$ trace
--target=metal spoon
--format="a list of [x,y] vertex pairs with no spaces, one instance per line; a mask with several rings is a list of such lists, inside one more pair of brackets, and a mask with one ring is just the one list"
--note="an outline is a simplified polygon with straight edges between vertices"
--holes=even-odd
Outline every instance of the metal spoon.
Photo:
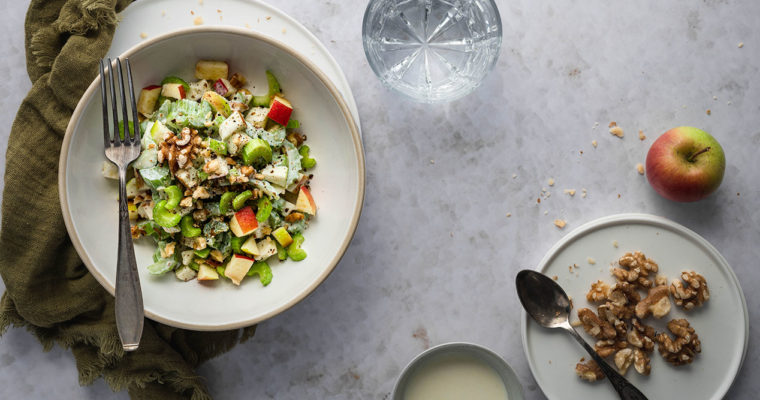
[[569,323],[569,315],[571,307],[570,300],[562,288],[552,279],[540,273],[530,270],[522,270],[517,274],[516,285],[520,301],[527,312],[539,325],[549,328],[560,328],[570,332],[575,339],[584,347],[610,381],[622,400],[648,400],[645,396],[628,381],[603,360],[596,352],[577,332]]

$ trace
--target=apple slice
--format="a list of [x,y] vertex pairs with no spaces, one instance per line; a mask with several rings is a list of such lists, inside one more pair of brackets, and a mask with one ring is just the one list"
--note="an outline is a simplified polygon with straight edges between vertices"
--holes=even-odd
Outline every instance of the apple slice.
[[230,261],[228,263],[223,274],[227,277],[236,285],[240,285],[241,281],[246,275],[249,270],[254,263],[254,259],[240,255],[234,254]]
[[267,115],[267,118],[281,125],[286,126],[289,120],[293,110],[291,103],[287,100],[282,97],[278,96],[274,96],[271,102],[269,111]]
[[207,264],[203,263],[204,264],[200,264],[198,273],[197,278],[198,281],[204,281],[217,280],[219,279],[219,275],[215,268],[213,268]]
[[203,96],[202,99],[208,102],[212,107],[215,111],[221,114],[225,117],[227,117],[232,113],[232,109],[226,99],[217,93],[213,91],[206,91]]
[[180,83],[168,83],[163,85],[161,91],[161,95],[168,98],[173,98],[178,100],[186,98],[186,93],[184,85]]
[[158,99],[162,91],[162,87],[157,85],[151,85],[142,89],[139,95],[137,106],[137,111],[146,116],[152,114],[156,107]]
[[310,192],[306,187],[302,186],[300,189],[295,208],[297,212],[298,211],[306,213],[311,215],[315,215],[317,210],[316,205]]
[[250,236],[241,246],[241,250],[246,253],[252,256],[256,257],[260,255],[260,253],[258,249],[258,245],[257,245],[255,236]]
[[281,227],[272,232],[272,235],[282,247],[286,247],[292,243],[293,241],[292,237],[289,233],[285,227]]
[[238,237],[240,237],[248,235],[255,231],[258,225],[255,214],[250,206],[246,206],[235,213],[230,222],[230,230]]
[[228,98],[235,94],[236,90],[232,84],[226,79],[220,77],[214,84],[214,91],[224,97]]
[[270,257],[277,253],[277,248],[274,241],[269,237],[267,237],[262,240],[258,242],[258,248],[260,255],[254,258],[257,260],[265,260]]
[[227,78],[229,71],[229,66],[225,61],[205,60],[200,60],[196,63],[195,70],[195,77],[198,79],[204,79],[216,81],[218,79]]

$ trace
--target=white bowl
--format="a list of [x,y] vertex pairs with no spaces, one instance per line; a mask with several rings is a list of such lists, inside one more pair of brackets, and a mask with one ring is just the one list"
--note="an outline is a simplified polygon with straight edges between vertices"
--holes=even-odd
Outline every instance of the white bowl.
[[[181,282],[171,274],[152,276],[144,268],[151,263],[155,246],[149,238],[135,241],[135,250],[142,288],[146,317],[169,325],[196,330],[222,330],[252,325],[288,309],[313,291],[335,267],[348,246],[357,226],[364,198],[364,157],[357,125],[342,97],[325,75],[303,56],[281,43],[248,30],[226,27],[195,27],[174,32],[144,41],[124,53],[121,57],[130,59],[136,89],[156,83],[169,74],[192,79],[197,59],[220,59],[229,61],[231,72],[240,72],[258,87],[266,87],[264,70],[271,69],[275,72],[287,97],[294,105],[294,117],[300,121],[312,154],[317,160],[311,187],[319,211],[304,235],[306,239],[303,247],[309,255],[303,262],[270,262],[274,277],[271,284],[264,288],[256,279],[246,279],[238,288],[225,279],[208,284],[195,281]],[[113,295],[116,270],[118,211],[116,182],[102,177],[101,166],[104,159],[100,91],[100,78],[96,78],[82,97],[69,123],[63,143],[59,165],[59,194],[66,226],[72,241],[84,263],[102,285]]]

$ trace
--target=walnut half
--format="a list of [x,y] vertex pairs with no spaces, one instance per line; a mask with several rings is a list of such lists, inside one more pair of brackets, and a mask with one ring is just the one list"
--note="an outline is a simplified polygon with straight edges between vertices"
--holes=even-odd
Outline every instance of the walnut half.
[[671,308],[669,297],[669,292],[668,287],[663,285],[664,286],[658,286],[650,289],[647,297],[643,299],[636,305],[635,310],[636,316],[641,319],[646,318],[651,313],[656,318],[661,318],[669,312]]
[[590,335],[597,339],[614,339],[617,335],[617,334],[613,326],[606,321],[602,320],[591,310],[587,308],[582,308],[577,311],[579,319],[583,325],[584,330]]
[[691,363],[697,354],[701,352],[701,344],[695,331],[685,319],[674,319],[667,324],[668,330],[676,336],[673,340],[667,333],[663,332],[659,333],[656,337],[658,344],[658,350],[665,360],[676,366]]
[[577,363],[575,369],[576,374],[582,379],[587,381],[592,382],[603,379],[604,375],[600,368],[596,362],[592,360],[589,360],[584,363],[582,362]]
[[683,271],[681,275],[683,282],[675,279],[670,286],[670,291],[673,295],[674,301],[677,305],[682,307],[687,311],[704,304],[710,298],[709,290],[705,278],[701,275],[693,271]]

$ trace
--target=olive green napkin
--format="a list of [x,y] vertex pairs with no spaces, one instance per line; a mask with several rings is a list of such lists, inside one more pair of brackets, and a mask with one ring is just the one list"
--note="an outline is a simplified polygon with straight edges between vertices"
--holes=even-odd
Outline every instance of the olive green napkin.
[[[25,34],[27,67],[33,86],[21,106],[12,127],[6,157],[5,187],[2,206],[2,230],[0,234],[0,274],[6,286],[0,305],[0,334],[12,325],[27,327],[48,350],[55,344],[71,349],[76,359],[80,384],[87,385],[102,376],[114,391],[127,389],[133,398],[166,400],[175,398],[210,399],[202,379],[194,371],[194,367],[253,335],[255,328],[211,333],[195,332],[169,327],[147,319],[139,350],[130,354],[122,351],[115,325],[114,298],[99,285],[80,260],[67,235],[60,208],[57,184],[59,153],[67,124],[80,97],[96,75],[98,61],[108,50],[117,22],[116,14],[127,6],[131,0],[32,0],[26,18]],[[114,230],[118,222],[114,214]]]

